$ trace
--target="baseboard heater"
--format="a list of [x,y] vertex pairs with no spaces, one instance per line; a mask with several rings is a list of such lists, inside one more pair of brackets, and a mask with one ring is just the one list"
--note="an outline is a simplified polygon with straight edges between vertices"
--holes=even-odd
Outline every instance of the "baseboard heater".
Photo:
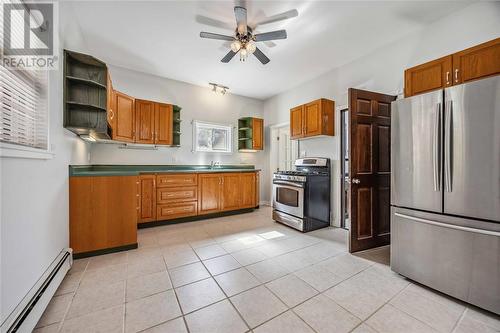
[[66,248],[60,253],[28,293],[2,324],[0,328],[0,333],[17,333],[32,332],[47,306],[72,264],[72,249]]

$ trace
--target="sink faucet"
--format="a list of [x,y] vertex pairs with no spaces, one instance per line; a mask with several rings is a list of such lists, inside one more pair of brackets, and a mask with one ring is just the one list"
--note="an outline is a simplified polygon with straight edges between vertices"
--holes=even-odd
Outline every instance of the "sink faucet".
[[218,161],[213,161],[212,159],[210,166],[210,168],[214,168],[222,166],[220,165],[222,164]]

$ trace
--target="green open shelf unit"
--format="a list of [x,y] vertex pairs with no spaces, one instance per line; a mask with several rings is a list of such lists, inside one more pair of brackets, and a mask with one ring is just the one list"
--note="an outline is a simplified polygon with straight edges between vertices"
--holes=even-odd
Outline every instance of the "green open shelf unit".
[[180,115],[181,107],[177,106],[178,105],[173,105],[173,140],[172,145],[175,146],[180,146],[181,126],[181,119]]
[[253,134],[252,130],[253,118],[251,117],[244,117],[246,118],[242,118],[238,119],[238,150],[252,149],[253,147]]
[[108,70],[106,64],[91,56],[71,51],[64,50],[64,113],[63,117],[64,121],[64,127],[73,132],[79,135],[88,134],[92,134],[99,137],[106,137],[108,132],[107,111],[107,80]]

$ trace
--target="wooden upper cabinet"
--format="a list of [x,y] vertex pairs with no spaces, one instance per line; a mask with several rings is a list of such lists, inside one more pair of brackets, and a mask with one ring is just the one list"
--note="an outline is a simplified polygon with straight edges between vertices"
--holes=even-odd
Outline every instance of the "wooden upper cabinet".
[[156,175],[142,175],[139,177],[140,195],[139,193],[140,199],[139,217],[138,222],[141,223],[155,221],[156,219],[156,183],[155,185]]
[[310,137],[321,135],[334,136],[334,101],[326,99],[319,99],[301,106],[290,109],[290,127],[291,139]]
[[113,92],[114,98],[114,106],[115,110],[114,115],[116,124],[112,131],[112,139],[120,141],[133,142],[135,141],[135,109],[134,105],[135,101],[134,98],[120,92],[116,91]]
[[112,130],[112,131],[115,129],[116,125],[116,120],[114,107],[115,101],[114,94],[111,77],[108,70],[107,79],[107,113],[108,123]]
[[169,145],[173,144],[173,105],[160,103],[155,103],[155,127],[154,143],[160,145]]
[[452,56],[448,56],[410,68],[405,71],[405,97],[407,97],[447,87],[452,85]]
[[221,210],[235,210],[240,208],[240,194],[243,189],[240,186],[240,173],[228,173],[221,175],[221,183],[222,187],[221,189],[222,193],[221,200],[222,198],[221,206]]
[[322,135],[322,127],[321,104],[321,99],[313,102],[309,103],[304,106],[304,136]]
[[258,150],[263,150],[263,134],[264,130],[263,125],[263,119],[257,118],[253,118],[252,121],[252,139],[253,149]]
[[303,137],[303,106],[297,106],[299,107],[292,108],[290,111],[290,133],[291,139],[295,139]]
[[500,74],[500,38],[493,40],[441,58],[410,68],[405,71],[405,97],[409,97],[415,95],[432,91],[486,77]]
[[499,74],[500,74],[500,38],[481,44],[453,54],[453,84],[459,84],[478,79]]
[[135,103],[136,130],[136,135],[135,140],[137,143],[154,144],[155,116],[155,103],[150,101],[142,100],[136,100]]
[[221,192],[222,174],[200,174],[198,177],[198,214],[206,214],[219,212],[221,209]]
[[256,202],[257,198],[256,191],[258,190],[257,181],[256,179],[257,175],[255,172],[251,172],[247,173],[241,173],[239,177],[240,182],[239,187],[241,195],[240,198],[240,208],[252,208],[258,205]]

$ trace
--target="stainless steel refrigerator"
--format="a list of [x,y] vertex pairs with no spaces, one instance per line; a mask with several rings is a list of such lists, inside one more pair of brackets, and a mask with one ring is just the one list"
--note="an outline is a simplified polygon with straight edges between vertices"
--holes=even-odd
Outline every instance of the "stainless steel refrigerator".
[[497,76],[399,100],[392,103],[391,138],[391,269],[420,283],[500,315],[500,76]]

